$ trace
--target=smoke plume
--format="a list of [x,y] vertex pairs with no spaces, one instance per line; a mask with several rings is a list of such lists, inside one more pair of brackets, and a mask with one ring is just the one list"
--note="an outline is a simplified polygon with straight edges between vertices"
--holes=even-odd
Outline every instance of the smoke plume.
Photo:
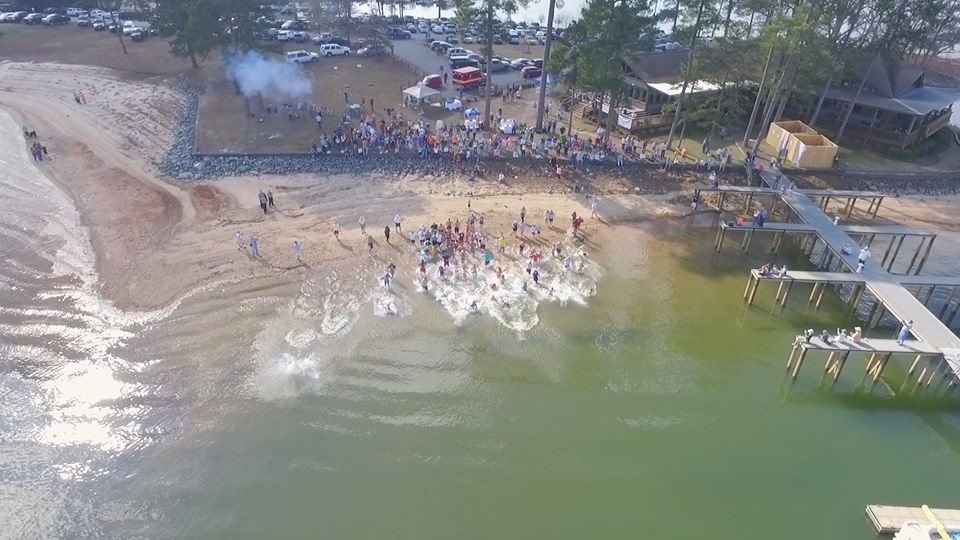
[[293,99],[303,98],[311,94],[311,84],[298,64],[292,64],[280,60],[268,59],[258,52],[254,51],[230,52],[225,60],[228,77],[236,83],[245,97],[253,97],[260,94],[276,98]]

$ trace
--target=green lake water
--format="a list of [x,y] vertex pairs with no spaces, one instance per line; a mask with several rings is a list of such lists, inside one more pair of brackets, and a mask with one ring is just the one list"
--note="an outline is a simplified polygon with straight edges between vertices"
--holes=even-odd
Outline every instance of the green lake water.
[[[82,497],[119,504],[98,504],[97,519],[108,516],[106,533],[122,536],[224,538],[486,539],[490,538],[819,539],[874,539],[863,510],[869,504],[956,506],[954,482],[960,481],[960,425],[955,405],[941,400],[891,397],[885,386],[899,384],[902,368],[869,395],[855,393],[865,360],[852,357],[833,391],[816,389],[824,358],[811,353],[797,382],[785,392],[784,365],[790,342],[799,328],[852,326],[839,301],[831,297],[819,312],[806,312],[806,291],[798,289],[785,313],[771,313],[773,286],[763,286],[753,309],[746,309],[741,301],[747,269],[763,260],[730,252],[714,257],[711,231],[676,229],[662,235],[624,229],[614,256],[603,258],[604,275],[589,306],[540,305],[540,325],[520,336],[488,318],[476,318],[456,327],[433,300],[409,291],[412,316],[374,317],[363,312],[346,336],[294,350],[283,344],[291,327],[315,324],[310,318],[242,305],[232,316],[242,319],[247,309],[255,313],[256,341],[251,354],[245,331],[235,330],[222,348],[206,346],[201,338],[155,324],[144,332],[163,336],[150,343],[157,362],[146,370],[150,379],[177,388],[174,421],[160,423],[169,433],[125,463],[109,462],[113,477]],[[223,317],[223,309],[196,307],[173,314],[183,320]],[[182,358],[161,358],[178,350]]]

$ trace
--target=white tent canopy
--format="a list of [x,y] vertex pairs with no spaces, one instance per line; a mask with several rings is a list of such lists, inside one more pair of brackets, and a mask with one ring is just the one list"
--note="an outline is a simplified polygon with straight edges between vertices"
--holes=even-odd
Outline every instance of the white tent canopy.
[[423,100],[432,96],[438,95],[441,92],[421,84],[404,89],[403,94],[411,97],[417,100]]

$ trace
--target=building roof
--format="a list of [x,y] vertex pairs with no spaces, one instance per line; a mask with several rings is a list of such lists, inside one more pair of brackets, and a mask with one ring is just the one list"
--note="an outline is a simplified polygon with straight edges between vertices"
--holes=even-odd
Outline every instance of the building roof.
[[632,76],[646,83],[673,83],[682,77],[682,71],[689,52],[685,49],[680,50],[657,52],[624,54],[621,59]]
[[[923,87],[915,88],[896,98],[886,97],[865,89],[856,101],[857,104],[909,115],[925,115],[931,112],[948,108],[955,102],[960,100],[960,89],[952,88]],[[843,87],[835,88],[829,90],[828,97],[838,100],[852,102],[856,94],[856,88]]]

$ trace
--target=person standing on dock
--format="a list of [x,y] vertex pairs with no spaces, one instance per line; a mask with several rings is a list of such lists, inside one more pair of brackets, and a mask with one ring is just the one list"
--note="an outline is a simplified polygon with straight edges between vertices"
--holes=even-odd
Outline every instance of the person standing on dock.
[[860,251],[858,257],[858,264],[859,262],[858,273],[863,268],[872,255],[869,249],[869,246],[864,246]]
[[898,334],[897,343],[902,346],[912,330],[913,320],[910,320],[904,323],[903,323]]

